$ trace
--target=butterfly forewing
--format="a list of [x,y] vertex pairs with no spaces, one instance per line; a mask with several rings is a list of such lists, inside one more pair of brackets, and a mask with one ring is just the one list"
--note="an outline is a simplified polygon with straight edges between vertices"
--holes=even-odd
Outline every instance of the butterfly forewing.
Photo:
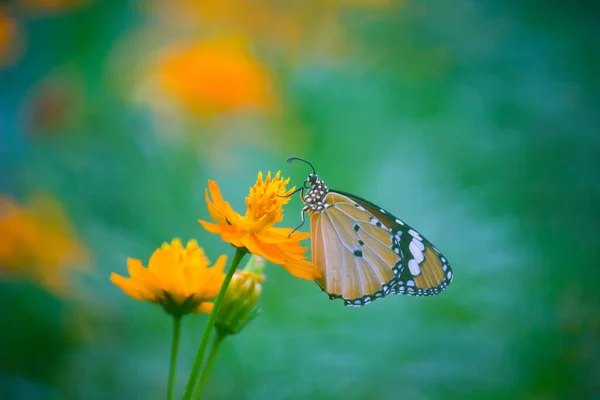
[[315,282],[333,298],[343,298],[346,305],[361,306],[389,294],[404,294],[425,296],[437,294],[447,287],[452,278],[451,269],[444,257],[423,237],[403,222],[372,203],[353,195],[337,191],[329,191],[325,197],[325,208],[320,212],[311,214],[311,230],[313,234],[313,261],[322,276]]
[[373,215],[385,227],[391,232],[395,247],[399,247],[402,257],[402,270],[397,290],[401,293],[421,295],[436,295],[446,288],[452,279],[451,267],[443,255],[425,238],[411,227],[394,216],[371,202],[351,194],[335,191],[343,195]]
[[371,215],[367,211],[356,208],[353,202],[345,203],[343,196],[336,196],[332,194],[327,196],[327,201],[332,201],[325,211],[311,215],[311,230],[313,234],[313,261],[322,277],[316,280],[320,287],[333,298],[342,298],[348,302],[365,301],[365,296],[369,297],[378,291],[395,276],[389,264],[394,265],[398,256],[391,248],[391,240],[389,236],[376,235],[388,242],[385,246],[379,240],[361,230],[361,226],[370,226]]

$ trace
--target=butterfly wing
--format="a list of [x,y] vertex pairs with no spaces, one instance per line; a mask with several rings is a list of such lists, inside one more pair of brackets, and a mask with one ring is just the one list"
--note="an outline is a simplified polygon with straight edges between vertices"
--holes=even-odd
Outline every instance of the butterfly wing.
[[351,200],[343,196],[328,194],[325,201],[330,205],[322,211],[311,216],[312,248],[313,263],[322,276],[315,282],[333,298],[343,298],[347,305],[352,304],[360,305],[368,303],[375,297],[383,297],[384,293],[379,293],[394,277],[394,270],[389,266],[395,266],[398,262],[398,255],[392,248],[392,243],[389,233],[371,224],[372,216],[364,210],[358,209]]
[[311,229],[313,240],[313,261],[322,276],[315,282],[333,298],[342,298],[346,305],[360,306],[390,294],[403,294],[425,296],[438,294],[448,286],[452,279],[451,269],[447,261],[431,243],[406,224],[372,203],[351,194],[338,191],[330,191],[325,198],[325,208],[322,212],[311,214]]

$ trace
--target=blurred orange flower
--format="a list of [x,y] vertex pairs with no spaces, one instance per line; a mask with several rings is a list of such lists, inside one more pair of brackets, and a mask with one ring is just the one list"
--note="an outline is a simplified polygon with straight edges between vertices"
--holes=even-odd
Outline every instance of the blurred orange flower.
[[168,96],[188,112],[202,116],[251,108],[264,110],[269,108],[273,103],[270,78],[265,68],[251,53],[243,41],[232,37],[200,41],[195,43],[175,45],[159,56],[154,75],[160,91]]
[[16,19],[12,17],[4,7],[0,6],[0,68],[4,66],[12,64],[18,57],[18,53],[20,49],[19,43],[20,39],[19,32],[19,28]]
[[259,172],[257,180],[246,199],[247,210],[243,216],[234,211],[228,202],[224,201],[216,182],[209,180],[206,195],[208,210],[215,223],[198,220],[208,232],[219,234],[223,240],[230,243],[239,248],[245,248],[252,254],[263,257],[275,264],[282,265],[290,274],[303,279],[311,280],[320,276],[310,262],[306,261],[304,254],[307,248],[300,246],[299,241],[309,238],[310,234],[299,232],[289,237],[292,229],[272,226],[283,219],[283,206],[289,202],[288,195],[293,192],[293,188],[287,191],[285,187],[290,181],[281,179],[279,171],[272,179],[270,171],[263,182],[263,172]]
[[130,278],[126,278],[115,273],[111,273],[110,280],[119,287],[129,296],[137,300],[143,300],[162,305],[165,310],[170,314],[178,316],[194,312],[211,313],[213,305],[210,300],[216,297],[224,279],[223,269],[228,258],[224,255],[220,256],[215,264],[209,268],[209,261],[195,240],[190,240],[185,248],[179,239],[175,239],[170,243],[165,243],[153,253],[146,269],[140,260],[129,258],[127,261]]
[[70,223],[60,205],[55,199],[47,195],[39,194],[34,196],[27,207],[22,207],[7,197],[0,195],[0,277],[9,278],[28,277],[41,286],[56,294],[63,295],[71,294],[71,288],[68,282],[68,273],[74,270],[85,270],[90,257],[85,247],[76,237]]

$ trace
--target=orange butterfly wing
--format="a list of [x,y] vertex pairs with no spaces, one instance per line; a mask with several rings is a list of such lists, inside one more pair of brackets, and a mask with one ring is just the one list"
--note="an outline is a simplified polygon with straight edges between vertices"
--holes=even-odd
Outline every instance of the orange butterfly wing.
[[337,191],[329,191],[324,199],[325,207],[322,211],[311,214],[312,249],[313,263],[322,276],[315,282],[332,298],[342,298],[346,305],[361,306],[381,297],[392,294],[402,294],[422,296],[435,295],[444,290],[452,280],[452,272],[449,264],[442,254],[426,239],[403,222],[372,203],[350,194]]

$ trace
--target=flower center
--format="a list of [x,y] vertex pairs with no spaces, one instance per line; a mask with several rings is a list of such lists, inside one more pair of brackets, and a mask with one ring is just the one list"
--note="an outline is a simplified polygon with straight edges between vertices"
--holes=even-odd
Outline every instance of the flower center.
[[264,183],[262,180],[262,174],[260,173],[255,184],[250,190],[249,196],[246,199],[247,211],[245,215],[246,222],[249,224],[248,230],[255,233],[267,226],[279,222],[283,219],[283,205],[289,202],[289,197],[285,197],[288,193],[285,188],[290,179],[282,180],[279,171],[272,180],[269,172]]

